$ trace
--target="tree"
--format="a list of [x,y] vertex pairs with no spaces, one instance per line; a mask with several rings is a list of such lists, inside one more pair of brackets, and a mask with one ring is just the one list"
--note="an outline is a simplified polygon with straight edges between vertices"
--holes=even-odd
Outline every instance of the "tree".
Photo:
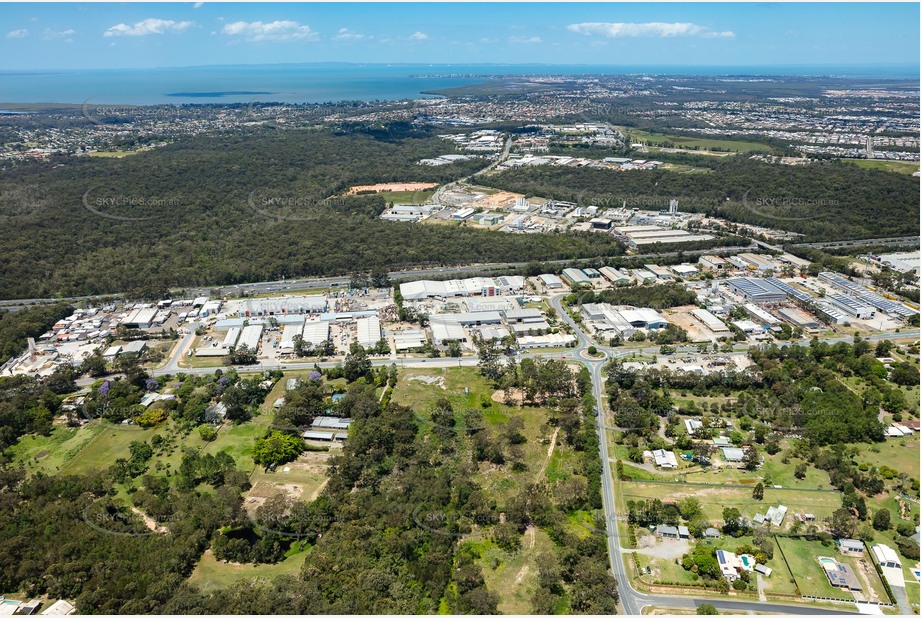
[[230,364],[237,365],[252,365],[258,363],[257,354],[257,350],[249,347],[246,343],[232,347],[230,350],[229,356]]
[[716,608],[711,604],[705,603],[698,606],[696,612],[697,615],[720,615]]
[[371,361],[367,354],[366,350],[359,344],[353,343],[347,356],[346,356],[343,368],[343,374],[349,384],[367,375],[371,368]]
[[217,432],[215,428],[209,424],[204,425],[200,425],[198,429],[200,436],[204,441],[209,442],[213,441],[217,437]]
[[758,482],[753,489],[752,497],[756,500],[763,500],[764,496],[764,485],[762,482]]
[[856,530],[856,523],[850,511],[845,508],[840,508],[834,511],[828,523],[830,532],[837,538],[852,538]]
[[798,479],[802,480],[806,477],[807,467],[806,463],[801,463],[796,465],[794,472],[794,476]]
[[752,444],[745,452],[743,459],[745,469],[749,471],[755,471],[760,465],[761,459],[757,449]]
[[92,377],[99,377],[105,375],[107,372],[106,362],[102,355],[101,351],[98,349],[85,358],[80,367],[80,372],[88,374]]
[[881,532],[889,530],[891,526],[891,515],[889,510],[885,508],[880,508],[873,516],[872,524],[874,529]]
[[255,463],[266,467],[278,465],[292,461],[306,449],[303,438],[295,434],[278,431],[273,431],[265,436],[256,440],[253,447],[252,458]]

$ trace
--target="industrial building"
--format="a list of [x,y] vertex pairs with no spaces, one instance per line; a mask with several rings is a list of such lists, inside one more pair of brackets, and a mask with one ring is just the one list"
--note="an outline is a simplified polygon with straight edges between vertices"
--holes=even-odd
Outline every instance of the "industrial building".
[[762,272],[769,272],[775,270],[776,265],[772,260],[765,256],[751,253],[741,253],[728,258],[729,262],[740,268]]
[[563,289],[563,283],[561,279],[557,275],[553,274],[541,274],[538,278],[541,283],[547,290]]
[[653,264],[645,264],[644,267],[645,269],[655,275],[658,280],[670,281],[673,280],[673,275],[667,268]]
[[621,271],[609,266],[604,266],[598,270],[604,278],[608,280],[611,284],[618,285],[628,284],[632,282],[630,275],[623,271]]
[[854,317],[861,319],[871,319],[875,314],[874,308],[861,302],[853,297],[842,294],[829,294],[826,298],[836,307],[842,310],[846,313]]
[[760,279],[748,277],[727,279],[726,282],[734,292],[740,295],[749,301],[760,304],[775,303],[779,303],[785,301],[787,297],[787,293],[766,279]]
[[248,346],[247,347],[253,350],[257,350],[260,342],[264,326],[259,324],[257,325],[250,325],[243,328],[236,347]]
[[120,324],[127,328],[150,329],[157,314],[157,308],[139,308],[131,312]]
[[571,286],[580,285],[591,285],[592,281],[582,270],[574,268],[567,268],[562,271],[562,279]]
[[377,315],[361,318],[356,321],[356,328],[357,332],[356,339],[357,343],[363,347],[368,348],[376,346],[380,340],[382,335],[380,320]]
[[692,234],[686,230],[666,228],[652,225],[639,225],[635,226],[620,226],[613,228],[617,235],[631,246],[637,246],[656,243],[671,243],[690,242],[713,239],[713,235],[705,234]]
[[402,352],[419,349],[425,346],[427,339],[424,333],[419,330],[406,330],[404,331],[396,331],[392,333],[394,347],[397,352]]
[[794,326],[809,330],[814,330],[820,327],[819,323],[811,316],[800,309],[794,308],[781,308],[777,312],[783,319]]
[[671,269],[676,275],[680,277],[685,278],[691,277],[699,274],[699,270],[694,266],[690,264],[684,263],[678,265],[672,266]]
[[728,262],[724,259],[715,255],[704,255],[699,258],[698,262],[701,267],[706,270],[725,270],[729,268]]
[[842,325],[846,325],[850,323],[849,316],[830,303],[818,300],[813,303],[813,310],[818,317],[829,324]]
[[319,320],[314,320],[310,321],[305,321],[302,332],[302,336],[305,343],[309,343],[313,347],[318,347],[329,339],[330,325],[329,321]]
[[648,283],[656,280],[656,275],[649,271],[644,269],[634,269],[632,272],[634,277],[636,278],[639,283]]
[[753,303],[748,303],[743,305],[743,309],[758,323],[769,326],[773,326],[779,323],[779,320],[772,314]]
[[729,328],[718,318],[710,312],[704,309],[696,308],[691,311],[691,314],[700,322],[710,330],[715,333],[725,333],[729,332]]
[[293,325],[286,325],[283,327],[281,340],[278,345],[278,353],[294,353],[294,341],[295,337],[302,334],[303,329],[303,325],[291,324]]
[[649,308],[631,309],[616,309],[608,303],[589,303],[582,306],[582,311],[590,325],[599,333],[620,337],[626,339],[638,328],[652,329],[663,328],[668,324],[667,320],[654,310]]
[[292,314],[299,315],[310,313],[320,313],[327,310],[327,299],[321,295],[309,295],[307,296],[295,296],[274,298],[248,299],[241,302],[237,311],[238,317],[261,316],[275,316]]
[[400,284],[400,293],[405,300],[421,300],[429,298],[450,298],[468,296],[495,296],[503,294],[515,294],[524,290],[524,278],[520,276],[505,276],[494,279],[481,277],[458,280],[439,281],[425,280],[414,281]]

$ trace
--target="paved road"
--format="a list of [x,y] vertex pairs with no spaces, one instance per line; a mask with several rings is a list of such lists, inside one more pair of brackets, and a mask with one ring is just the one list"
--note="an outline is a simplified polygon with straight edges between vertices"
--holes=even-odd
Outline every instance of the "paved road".
[[756,611],[761,612],[768,611],[779,614],[820,615],[836,615],[842,612],[817,608],[811,605],[789,605],[720,599],[695,598],[689,595],[677,596],[641,593],[634,588],[625,563],[620,541],[613,478],[606,436],[604,406],[603,367],[609,356],[625,354],[622,350],[613,355],[610,348],[598,348],[605,356],[591,360],[585,351],[591,341],[568,314],[561,302],[563,295],[551,297],[551,304],[562,320],[572,328],[578,340],[578,345],[573,350],[572,357],[580,359],[590,370],[593,384],[593,394],[596,400],[596,418],[601,461],[605,462],[602,468],[602,494],[611,571],[615,577],[623,614],[640,615],[644,607],[650,606],[670,608],[692,609],[702,604],[710,604],[721,610],[738,614]]

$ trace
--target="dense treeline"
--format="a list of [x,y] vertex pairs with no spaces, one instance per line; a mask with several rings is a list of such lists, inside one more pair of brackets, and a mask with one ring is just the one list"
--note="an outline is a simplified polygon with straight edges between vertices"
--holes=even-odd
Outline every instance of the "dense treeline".
[[5,249],[0,259],[0,298],[105,293],[147,287],[176,287],[227,284],[295,276],[342,274],[361,264],[363,268],[582,257],[620,253],[614,240],[600,235],[513,235],[461,227],[395,223],[378,220],[387,198],[381,195],[340,196],[349,186],[395,181],[446,182],[463,176],[484,165],[481,160],[436,167],[416,165],[418,159],[445,154],[445,141],[426,136],[394,138],[386,132],[353,129],[344,135],[324,130],[193,138],[154,151],[120,159],[77,158],[59,166],[23,165],[0,179],[0,239]]
[[673,283],[642,286],[633,286],[617,287],[597,292],[586,289],[575,292],[565,297],[564,302],[569,305],[580,305],[592,303],[609,303],[615,305],[630,305],[640,307],[648,307],[659,310],[684,305],[696,304],[696,294],[692,291],[681,285]]
[[619,208],[623,199],[633,203],[666,204],[669,198],[678,198],[681,210],[717,215],[734,222],[742,222],[799,232],[814,240],[834,240],[844,238],[871,238],[917,235],[919,231],[917,216],[919,200],[916,184],[911,177],[893,173],[862,169],[836,162],[798,167],[768,164],[741,157],[726,157],[710,164],[711,173],[676,173],[664,170],[617,173],[587,168],[525,167],[508,170],[481,180],[492,186],[522,193]]
[[56,305],[30,307],[15,311],[0,311],[0,365],[8,360],[24,351],[29,337],[36,338],[48,331],[57,321],[72,314],[74,308],[66,304],[61,303]]

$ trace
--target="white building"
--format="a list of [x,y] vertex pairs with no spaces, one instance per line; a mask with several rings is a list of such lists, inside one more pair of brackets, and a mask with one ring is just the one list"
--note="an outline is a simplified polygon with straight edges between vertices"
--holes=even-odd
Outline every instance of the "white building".
[[381,330],[380,319],[376,315],[356,320],[357,332],[357,341],[362,347],[367,348],[374,347],[381,340]]

